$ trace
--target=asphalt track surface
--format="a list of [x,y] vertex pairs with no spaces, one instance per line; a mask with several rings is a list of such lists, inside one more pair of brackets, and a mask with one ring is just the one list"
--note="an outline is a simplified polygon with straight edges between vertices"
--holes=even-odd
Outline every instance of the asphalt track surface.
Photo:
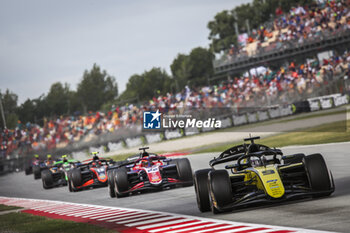
[[[206,213],[201,213],[197,208],[194,187],[181,188],[130,196],[130,197],[119,199],[109,197],[107,188],[102,188],[74,193],[69,193],[67,187],[61,187],[48,190],[44,190],[42,186],[41,180],[34,180],[33,175],[25,176],[23,172],[19,173],[10,174],[0,177],[0,196],[55,200],[79,203],[95,204],[100,205],[141,209],[167,212],[242,222],[294,227],[328,231],[345,232],[349,232],[350,226],[350,142],[343,143],[281,148],[285,154],[296,153],[301,153],[310,154],[319,152],[323,154],[328,166],[332,171],[336,187],[336,190],[331,197],[316,199],[306,199],[298,201],[293,201],[281,204],[265,205],[222,214],[214,215],[210,212]],[[197,154],[188,156],[191,162],[193,170],[208,167],[208,161],[216,154]]]

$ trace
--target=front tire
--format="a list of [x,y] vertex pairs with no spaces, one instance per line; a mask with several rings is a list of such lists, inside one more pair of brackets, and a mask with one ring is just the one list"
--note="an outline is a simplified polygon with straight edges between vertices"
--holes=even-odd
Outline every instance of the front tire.
[[40,167],[36,165],[37,166],[33,166],[34,179],[40,179],[41,177],[41,171]]
[[111,198],[112,198],[116,197],[115,188],[114,182],[115,184],[114,177],[114,170],[110,170],[110,172],[109,170],[107,174],[108,176],[108,184],[109,194]]
[[73,192],[72,182],[71,177],[71,171],[68,171],[67,174],[67,180],[69,192]]
[[119,198],[123,197],[128,196],[128,193],[122,193],[125,192],[129,189],[129,184],[128,180],[127,171],[124,169],[116,169],[114,173],[114,184],[116,197]]
[[25,175],[30,175],[32,172],[32,167],[28,166],[30,167],[26,167],[25,170]]
[[225,170],[214,170],[210,172],[209,173],[208,178],[209,178],[208,182],[209,186],[210,199],[211,209],[214,214],[221,212],[223,208],[231,203],[232,203],[232,198],[233,196],[232,191],[232,187],[228,172]]
[[81,186],[83,182],[82,183],[82,179],[81,170],[78,168],[74,168],[71,173],[71,178],[73,186],[76,187]]
[[323,156],[320,154],[313,154],[306,156],[303,160],[303,161],[310,186],[311,190],[317,192],[325,192],[324,194],[320,194],[314,195],[317,197],[330,195],[334,190],[334,184],[331,183],[331,178]]
[[52,174],[50,170],[43,170],[41,173],[42,182],[43,184],[43,188],[46,189],[52,188],[53,184],[53,178]]
[[203,170],[199,170],[194,173],[194,183],[196,195],[197,204],[199,209],[201,212],[205,212],[210,211],[211,207],[210,206],[209,194],[208,187],[208,173],[213,170],[211,169],[201,169]]
[[192,169],[189,161],[187,158],[183,158],[181,159],[177,159],[173,161],[175,162],[177,169],[177,173],[180,181],[187,183],[183,186],[192,186],[193,184],[193,178]]

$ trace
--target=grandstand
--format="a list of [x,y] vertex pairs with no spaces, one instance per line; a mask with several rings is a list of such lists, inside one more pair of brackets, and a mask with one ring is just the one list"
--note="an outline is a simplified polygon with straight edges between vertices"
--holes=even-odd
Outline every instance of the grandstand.
[[247,40],[234,52],[229,51],[223,56],[213,62],[214,68],[216,75],[213,79],[217,79],[242,72],[261,65],[282,65],[287,60],[299,60],[308,57],[316,57],[317,54],[323,51],[333,50],[340,53],[349,47],[350,39],[350,20],[349,3],[346,1],[327,1],[325,4],[321,3],[311,8],[308,6],[300,6],[292,8],[291,11],[274,19],[274,21],[262,26],[254,31],[249,35],[241,36]]

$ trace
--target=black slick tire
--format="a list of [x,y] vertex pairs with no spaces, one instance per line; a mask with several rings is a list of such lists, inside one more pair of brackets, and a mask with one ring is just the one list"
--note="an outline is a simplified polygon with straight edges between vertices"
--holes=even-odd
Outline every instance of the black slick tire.
[[211,209],[214,214],[222,212],[224,207],[232,203],[232,198],[233,196],[231,183],[228,172],[225,170],[214,170],[210,172],[209,173],[208,178],[208,182],[210,198]]
[[334,190],[331,177],[323,157],[321,154],[313,154],[306,156],[303,160],[303,161],[310,186],[311,190],[317,192],[325,192],[322,194],[313,195],[317,197],[330,195]]
[[211,169],[201,169],[203,170],[199,170],[194,173],[194,184],[196,195],[197,205],[199,209],[201,212],[205,212],[210,211],[211,207],[210,206],[209,194],[208,185],[208,173],[213,170]]
[[52,188],[53,184],[53,178],[52,174],[50,170],[46,169],[41,172],[41,177],[43,185],[43,188],[46,189]]

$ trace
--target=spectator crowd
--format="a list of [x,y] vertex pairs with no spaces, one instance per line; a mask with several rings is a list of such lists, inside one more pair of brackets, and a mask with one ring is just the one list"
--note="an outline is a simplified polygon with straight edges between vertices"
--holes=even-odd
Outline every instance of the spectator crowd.
[[276,9],[276,15],[274,20],[259,28],[252,30],[251,34],[244,33],[239,36],[239,46],[232,46],[227,55],[225,62],[230,62],[243,56],[250,56],[259,54],[260,52],[264,52],[281,49],[291,45],[295,46],[309,40],[316,40],[322,36],[335,35],[342,31],[350,29],[350,1],[346,0],[320,0],[310,5],[293,7],[290,11],[285,13],[279,8]]

